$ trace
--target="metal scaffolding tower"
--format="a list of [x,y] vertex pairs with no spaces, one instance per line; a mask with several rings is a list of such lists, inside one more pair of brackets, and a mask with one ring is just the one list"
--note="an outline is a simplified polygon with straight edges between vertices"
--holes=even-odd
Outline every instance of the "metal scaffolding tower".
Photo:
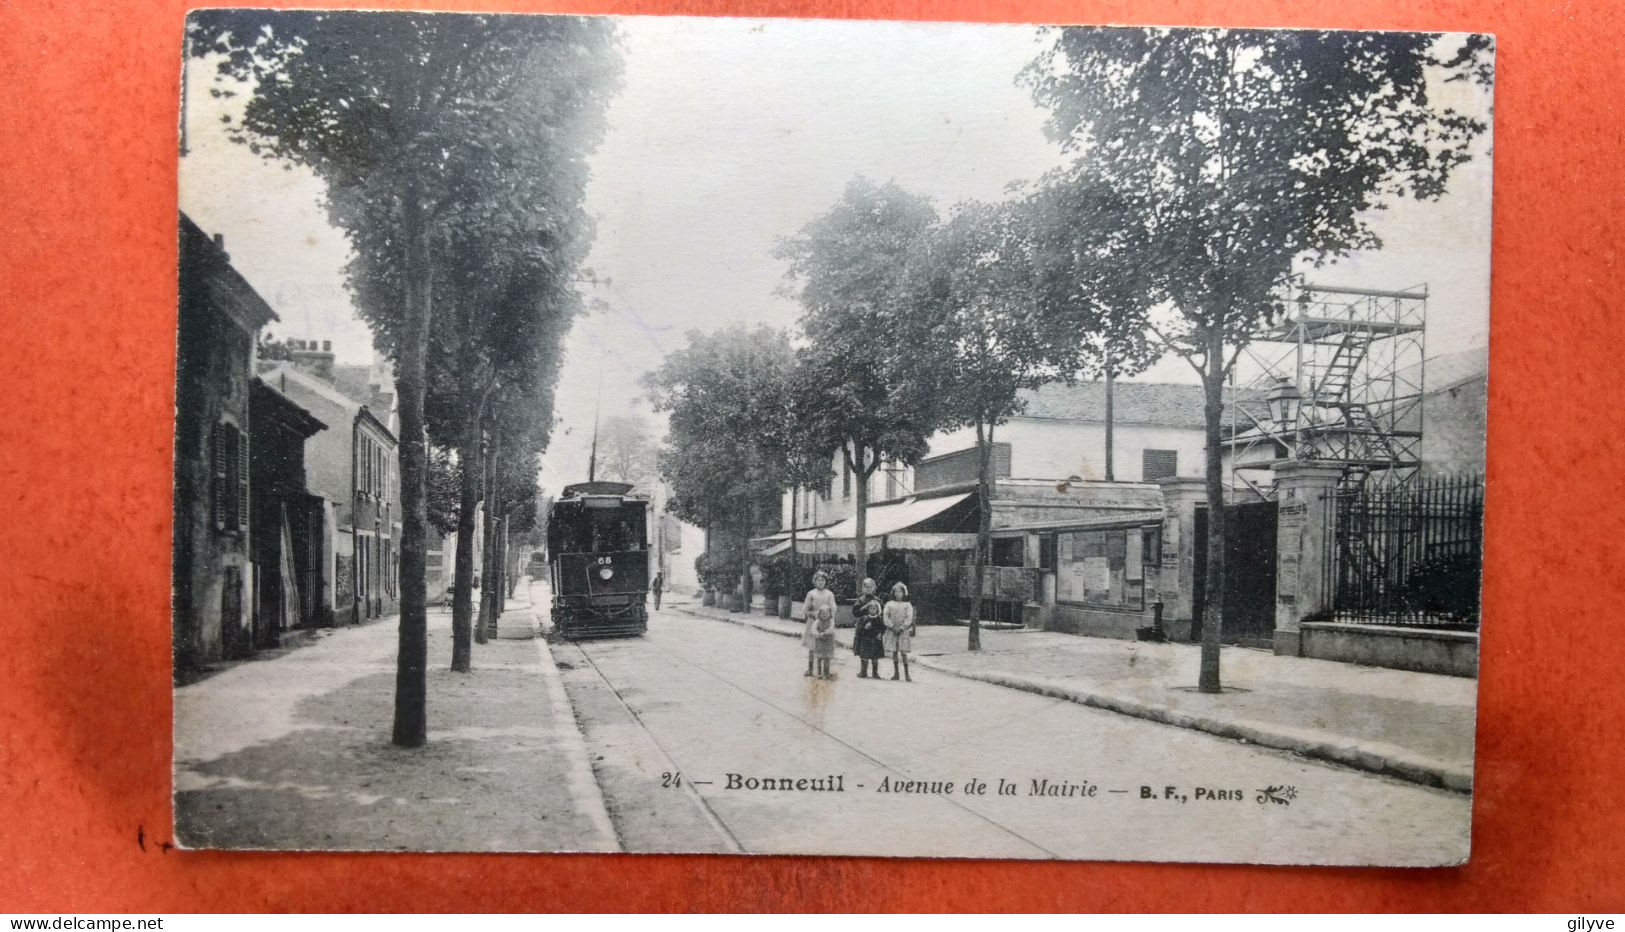
[[[1233,487],[1271,498],[1271,467],[1285,460],[1320,460],[1344,464],[1344,488],[1373,484],[1396,488],[1410,483],[1420,466],[1427,292],[1425,285],[1402,292],[1320,286],[1305,284],[1285,318],[1269,327],[1242,351],[1248,375],[1240,377],[1232,370],[1228,433],[1224,446]],[[1236,403],[1238,388],[1260,390],[1272,396],[1271,413]]]

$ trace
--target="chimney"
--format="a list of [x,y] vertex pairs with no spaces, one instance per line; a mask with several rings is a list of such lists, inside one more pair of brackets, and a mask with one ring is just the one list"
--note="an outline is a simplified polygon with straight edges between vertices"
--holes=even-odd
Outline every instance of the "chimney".
[[322,349],[317,350],[318,340],[298,340],[294,342],[296,348],[292,352],[293,361],[296,366],[329,382],[333,382],[335,357],[331,350],[331,341],[321,341]]

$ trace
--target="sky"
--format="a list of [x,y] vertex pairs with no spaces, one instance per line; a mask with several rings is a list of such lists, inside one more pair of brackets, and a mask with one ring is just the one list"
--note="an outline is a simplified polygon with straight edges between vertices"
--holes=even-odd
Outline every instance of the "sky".
[[[652,415],[638,379],[695,330],[713,330],[738,321],[793,328],[799,307],[781,293],[785,267],[771,255],[777,242],[832,206],[856,174],[928,195],[943,213],[963,199],[999,200],[1012,182],[1029,180],[1068,160],[1042,133],[1044,116],[1014,77],[1042,46],[1032,27],[905,23],[631,17],[619,20],[625,58],[625,87],[609,108],[609,131],[593,158],[587,207],[597,221],[597,237],[587,263],[601,283],[583,284],[595,312],[577,321],[568,340],[558,396],[559,427],[544,461],[542,486],[554,490],[585,477],[594,413]],[[343,282],[348,241],[325,220],[319,181],[306,170],[264,161],[227,139],[220,119],[242,103],[208,95],[213,68],[193,61],[187,74],[187,154],[181,160],[180,205],[206,232],[223,234],[233,261],[282,318],[268,328],[279,337],[332,340],[340,361],[370,362],[371,336],[355,315]],[[1383,289],[1429,287],[1429,356],[1487,342],[1489,265],[1489,140],[1479,153],[1436,204],[1404,203],[1372,219],[1385,247],[1310,273],[1312,282]],[[1485,112],[1488,98],[1467,84],[1440,88],[1458,106]],[[1183,361],[1164,360],[1141,379],[1193,381]]]

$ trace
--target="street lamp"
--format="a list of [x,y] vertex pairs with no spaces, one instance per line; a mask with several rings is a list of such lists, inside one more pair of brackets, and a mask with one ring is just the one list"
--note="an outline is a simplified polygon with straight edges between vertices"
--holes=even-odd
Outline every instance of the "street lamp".
[[1280,377],[1267,393],[1266,400],[1271,419],[1278,429],[1291,429],[1295,427],[1302,398],[1301,392],[1293,379]]

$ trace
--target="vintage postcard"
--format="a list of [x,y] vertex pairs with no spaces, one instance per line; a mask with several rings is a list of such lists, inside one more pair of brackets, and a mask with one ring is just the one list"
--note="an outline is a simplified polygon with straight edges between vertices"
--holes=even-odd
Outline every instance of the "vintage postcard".
[[219,9],[191,13],[182,42],[174,533],[174,794],[177,843],[221,849],[727,853],[1439,866],[1469,859],[1482,561],[1494,41],[1468,34]]

